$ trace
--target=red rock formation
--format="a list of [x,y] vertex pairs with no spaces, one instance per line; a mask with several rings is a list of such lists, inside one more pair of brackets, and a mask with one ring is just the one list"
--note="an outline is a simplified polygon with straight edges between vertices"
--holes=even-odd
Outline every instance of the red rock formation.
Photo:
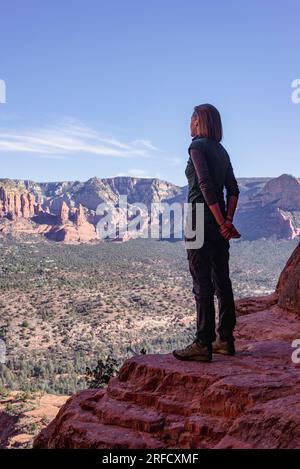
[[300,210],[300,180],[294,176],[286,174],[282,174],[280,177],[274,178],[267,182],[263,189],[261,193],[261,198],[263,205],[265,205],[276,200],[278,207],[283,207],[287,210]]
[[247,297],[242,299],[236,300],[235,305],[236,303],[236,313],[240,316],[253,313],[264,310],[272,306],[278,302],[278,294],[276,291],[271,294],[267,295],[262,295],[258,297]]
[[70,222],[68,224],[55,226],[45,234],[46,237],[54,241],[68,243],[66,244],[71,244],[83,242],[97,241],[98,240],[95,228],[91,223],[85,222],[83,225],[77,226]]
[[300,179],[287,174],[282,174],[280,177],[270,179],[260,191],[256,192],[252,195],[251,191],[242,194],[235,219],[236,224],[244,239],[251,240],[275,235],[281,238],[288,239],[292,239],[300,234],[299,220],[300,208]]
[[[43,200],[44,212],[49,210],[51,215],[58,216],[57,225],[68,225],[74,213],[76,227],[84,226],[87,220],[96,227],[100,214],[95,213],[98,205],[103,202],[115,205],[118,201],[121,194],[128,197],[128,207],[132,212],[136,203],[144,203],[149,209],[152,202],[174,202],[185,203],[187,195],[186,188],[181,188],[170,183],[156,179],[119,177],[104,179],[93,178],[83,183],[79,182],[37,183],[30,181],[12,180],[4,179],[0,180],[0,225],[8,219],[13,222],[21,218],[29,219],[36,217],[33,221],[43,225],[41,233],[51,231],[53,227],[51,216],[49,219],[51,223],[46,227],[46,218],[40,221],[37,218],[41,210],[36,208],[35,193],[40,201]],[[251,240],[273,236],[288,239],[293,239],[300,234],[299,218],[300,214],[300,179],[287,174],[283,174],[277,178],[242,178],[239,182],[241,189],[240,199],[236,216],[236,224],[244,240]],[[115,237],[116,241],[125,241],[138,235],[132,229],[130,233],[120,234]],[[67,236],[74,237],[74,230],[66,229],[68,236],[62,235],[60,240],[65,241]],[[83,204],[69,214],[66,204],[62,204],[63,198],[71,208]],[[149,217],[146,209],[142,214],[142,218]],[[118,215],[113,215],[114,221],[118,220]],[[15,232],[12,227],[11,234]]]
[[21,207],[21,200],[20,195],[19,193],[15,193],[14,196],[14,203],[13,218],[20,218],[18,217],[22,216]]
[[60,211],[58,217],[58,223],[60,224],[64,224],[68,222],[69,220],[69,208],[65,201],[63,201],[61,205]]
[[69,209],[66,203],[63,201],[58,219],[58,224],[53,227],[46,233],[46,237],[52,240],[60,242],[69,243],[88,242],[97,240],[97,236],[95,228],[92,224],[87,221],[84,210],[83,206],[80,204],[78,208],[75,209],[74,222],[73,224],[69,219]]
[[88,222],[86,218],[83,206],[80,203],[78,208],[75,208],[74,215],[74,224],[70,219],[70,210],[65,201],[63,201],[57,219],[57,223],[44,233],[47,238],[54,241],[72,244],[82,242],[97,241],[97,234],[94,225]]
[[35,208],[34,210],[35,204],[35,196],[31,193],[29,192],[27,195],[28,200],[29,216],[29,217],[33,217],[35,213]]
[[[241,308],[244,314],[238,318],[236,334],[237,356],[231,357],[214,355],[213,363],[185,362],[176,360],[171,353],[156,355],[138,355],[125,361],[117,376],[110,379],[107,388],[82,391],[69,399],[52,422],[36,437],[34,448],[190,448],[300,448],[300,364],[293,363],[291,341],[300,337],[299,306],[293,299],[300,296],[299,250],[298,246],[279,279],[277,291],[268,296],[237,301],[237,309]],[[286,288],[292,298],[288,301],[289,309],[283,309],[277,302],[285,305]],[[291,277],[296,280],[290,284]]]
[[287,263],[285,268],[282,272],[279,278],[276,288],[276,292],[279,296],[278,304],[282,307],[292,311],[300,315],[300,243],[294,251],[290,257]]
[[[153,355],[140,355],[124,362],[118,377],[111,378],[106,390],[89,390],[81,392],[69,399],[56,418],[35,440],[35,448],[217,448],[300,448],[300,418],[296,411],[300,404],[300,389],[299,368],[291,362],[291,347],[287,342],[279,340],[268,340],[239,345],[241,352],[234,358],[217,356],[212,364],[178,362],[171,354]],[[244,324],[250,322],[248,316],[241,319]]]
[[27,218],[31,218],[35,213],[35,196],[27,191],[21,193],[20,191],[14,190],[8,190],[1,186],[0,191],[0,218],[7,215],[13,220],[15,220],[21,217]]
[[25,218],[29,218],[30,216],[30,212],[29,203],[28,199],[27,194],[23,193],[21,195],[21,206],[22,216]]
[[76,226],[80,226],[85,224],[87,221],[83,207],[80,203],[79,206],[76,210],[75,213],[75,220],[74,222]]
[[7,191],[4,187],[0,187],[0,232],[4,235],[10,234],[16,236],[24,234],[41,234],[52,240],[68,243],[87,242],[97,240],[97,235],[94,225],[88,222],[85,216],[84,208],[80,205],[78,209],[75,209],[75,223],[72,223],[69,218],[69,208],[65,201],[62,202],[58,216],[51,214],[48,207],[43,209],[40,203],[35,203],[35,196],[31,193],[27,192]]

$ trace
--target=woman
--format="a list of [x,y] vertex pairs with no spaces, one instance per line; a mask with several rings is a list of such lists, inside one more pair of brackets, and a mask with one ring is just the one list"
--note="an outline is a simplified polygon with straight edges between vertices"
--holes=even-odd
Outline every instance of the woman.
[[[187,257],[193,282],[193,293],[196,301],[197,321],[197,329],[196,336],[192,344],[183,349],[173,351],[173,355],[178,359],[185,360],[212,361],[212,352],[230,355],[234,355],[235,351],[233,331],[236,323],[235,308],[231,281],[229,275],[229,239],[241,237],[232,223],[240,191],[234,174],[229,155],[220,142],[222,138],[222,125],[220,115],[217,109],[209,104],[203,104],[195,107],[192,116],[190,126],[192,141],[188,149],[189,157],[185,173],[188,181],[188,200],[194,209],[197,203],[204,203],[204,241],[202,247],[187,249]],[[215,319],[214,296],[215,291],[218,299],[219,313],[218,336],[215,331]],[[226,205],[223,191],[226,187]]]

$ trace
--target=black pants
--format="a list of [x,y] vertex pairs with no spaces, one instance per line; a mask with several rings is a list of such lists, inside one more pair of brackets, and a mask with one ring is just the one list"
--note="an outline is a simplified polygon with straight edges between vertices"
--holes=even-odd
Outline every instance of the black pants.
[[218,300],[219,318],[218,332],[222,341],[231,337],[236,323],[235,306],[231,282],[229,274],[229,252],[230,242],[221,236],[216,225],[208,222],[204,224],[204,242],[202,247],[197,249],[187,249],[187,258],[189,262],[189,267],[193,282],[193,287],[192,291],[196,300],[197,322],[197,326],[196,339],[205,345],[209,344],[216,339],[215,325],[215,317],[214,296],[215,292]]

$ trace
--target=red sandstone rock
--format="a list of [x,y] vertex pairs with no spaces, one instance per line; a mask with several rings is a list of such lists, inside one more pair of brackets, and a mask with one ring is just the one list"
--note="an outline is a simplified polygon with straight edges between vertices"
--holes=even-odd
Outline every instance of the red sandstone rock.
[[298,245],[290,257],[287,263],[285,268],[282,272],[280,276],[276,287],[276,291],[279,296],[278,304],[282,307],[300,314],[300,243]]
[[10,235],[14,237],[14,238],[18,238],[24,234],[29,235],[39,234],[39,225],[33,225],[29,219],[21,217],[14,220],[10,220],[6,218],[0,219],[0,233],[3,235]]
[[253,297],[248,297],[236,300],[235,302],[237,315],[244,315],[264,310],[268,308],[277,303],[278,299],[278,292],[273,292],[272,294],[264,295]]
[[[171,354],[151,355],[139,355],[124,362],[118,377],[111,378],[106,390],[89,390],[81,392],[69,399],[54,420],[35,440],[35,448],[192,448],[239,447],[300,448],[300,416],[298,411],[300,402],[300,369],[291,362],[291,347],[286,341],[269,341],[243,345],[237,357],[216,356],[213,363],[187,362],[177,361]],[[227,437],[231,437],[230,446]]]
[[76,226],[80,226],[85,224],[87,221],[83,207],[80,203],[79,206],[76,210],[75,213],[75,220],[74,222]]
[[27,199],[26,194],[21,194],[21,206],[22,216],[25,218],[29,218],[29,214],[28,197]]
[[28,218],[34,217],[35,209],[35,196],[27,191],[23,192],[16,190],[8,190],[0,186],[0,217],[5,217],[3,216],[9,215],[12,220],[15,220],[21,217]]
[[73,224],[69,218],[70,214],[70,210],[68,206],[65,201],[63,201],[61,207],[58,217],[58,224],[52,227],[47,233],[47,238],[57,241],[61,241],[67,243],[87,242],[98,239],[95,228],[91,223],[87,222],[83,206],[79,203],[79,207],[75,209],[74,222]]
[[69,209],[66,203],[63,201],[58,220],[58,224],[54,226],[48,231],[46,235],[49,239],[62,242],[69,243],[88,242],[97,240],[97,235],[96,230],[93,224],[89,223],[86,218],[83,206],[80,204],[78,208],[75,209],[74,222],[73,224],[69,219]]
[[271,179],[264,185],[262,189],[252,195],[250,191],[241,195],[239,204],[235,219],[237,227],[242,234],[243,238],[251,240],[274,235],[287,239],[292,239],[300,234],[299,220],[300,206],[300,179],[287,174],[282,174],[281,176]]
[[[74,209],[75,226],[81,226],[86,222],[85,218],[96,227],[101,215],[96,215],[95,211],[99,203],[104,202],[114,205],[118,202],[120,194],[127,195],[129,212],[135,213],[135,204],[144,203],[149,209],[152,202],[161,202],[165,201],[183,203],[186,198],[186,188],[181,188],[167,182],[154,179],[145,179],[121,177],[105,179],[93,178],[86,182],[36,183],[32,181],[10,180],[0,180],[0,225],[3,217],[15,221],[20,217],[29,218],[40,216],[40,210],[36,208],[35,197],[36,193],[39,201],[43,201],[43,212],[50,211],[52,215],[58,215],[59,221],[55,224],[62,225],[67,224],[72,217]],[[275,235],[287,239],[292,239],[300,234],[299,220],[300,208],[300,180],[290,175],[284,174],[276,178],[256,178],[252,179],[242,178],[239,182],[241,189],[240,199],[236,216],[236,223],[244,239],[256,239]],[[130,233],[120,233],[115,237],[115,241],[125,241],[140,235],[131,229]],[[32,230],[43,233],[52,230],[53,224],[47,227]],[[68,237],[74,238],[74,230],[67,229],[68,236],[62,235],[62,242]],[[143,220],[148,221],[148,210],[142,210],[141,215]],[[62,200],[66,200],[72,211],[70,215],[65,203],[60,211]],[[118,220],[119,215],[117,214],[112,217],[114,222]],[[158,222],[152,220],[152,228]],[[75,208],[80,202],[82,206]],[[40,223],[36,218],[33,222]]]
[[46,232],[46,237],[54,241],[67,243],[70,244],[82,242],[87,242],[94,241],[98,240],[95,228],[92,224],[86,222],[82,225],[78,226],[75,225],[71,222],[63,225],[56,225]]
[[265,205],[276,200],[278,207],[283,207],[287,210],[300,210],[300,179],[288,174],[283,174],[278,177],[272,179],[266,183],[261,193],[261,199],[263,204]]
[[29,217],[33,217],[35,213],[34,207],[36,202],[35,201],[35,197],[32,193],[28,192],[27,196],[28,200],[29,216]]
[[[280,277],[277,291],[271,295],[241,300],[238,306],[243,312],[238,318],[236,337],[237,355],[233,357],[214,355],[212,363],[177,361],[171,353],[159,354],[137,355],[125,361],[116,377],[111,378],[106,389],[81,391],[69,399],[52,422],[36,437],[34,448],[186,448],[190,449],[217,448],[300,448],[300,365],[292,362],[291,355],[294,350],[291,346],[293,339],[300,338],[299,307],[299,245]],[[290,294],[289,306],[293,303],[293,309],[284,309],[276,303],[278,298],[284,302],[286,288]],[[290,278],[295,278],[290,287]]]
[[51,214],[48,207],[44,210],[41,204],[35,202],[35,196],[27,191],[21,193],[16,190],[7,190],[3,187],[0,187],[0,232],[5,235],[10,234],[16,237],[23,234],[42,234],[50,239],[67,243],[89,242],[97,239],[97,234],[94,225],[88,222],[85,215],[84,209],[80,204],[78,209],[75,209],[75,224],[69,220],[69,208],[63,200],[58,216]]
[[14,193],[14,218],[20,218],[18,217],[22,216],[21,207],[21,201],[20,194],[16,193],[15,195]]
[[58,217],[58,223],[60,224],[64,224],[68,222],[69,218],[69,208],[64,200],[61,205],[60,211]]

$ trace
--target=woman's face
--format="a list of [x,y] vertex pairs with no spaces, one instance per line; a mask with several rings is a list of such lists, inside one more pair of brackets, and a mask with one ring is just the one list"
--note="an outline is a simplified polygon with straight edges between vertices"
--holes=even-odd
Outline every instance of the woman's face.
[[198,131],[198,121],[197,117],[193,117],[193,116],[191,117],[190,128],[191,136],[193,137],[197,135]]

